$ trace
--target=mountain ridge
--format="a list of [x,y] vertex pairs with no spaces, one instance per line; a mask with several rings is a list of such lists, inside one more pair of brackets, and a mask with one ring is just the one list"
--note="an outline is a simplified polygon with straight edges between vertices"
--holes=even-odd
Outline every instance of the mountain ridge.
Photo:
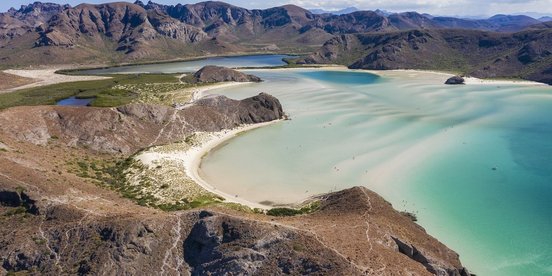
[[329,14],[315,14],[298,6],[288,5],[266,9],[247,9],[221,2],[210,1],[193,4],[162,5],[150,1],[146,3],[137,0],[135,3],[118,2],[95,5],[81,4],[74,7],[69,6],[37,2],[0,14],[0,60],[4,66],[39,64],[89,63],[93,61],[103,64],[173,59],[177,58],[235,53],[268,52],[308,52],[316,49],[335,35],[351,33],[384,32],[414,29],[440,29],[461,28],[504,32],[519,31],[540,21],[520,16],[508,16],[492,17],[486,20],[470,20],[447,17],[433,17],[413,12],[386,15],[380,12],[360,11],[339,15]]
[[378,70],[401,69],[414,69],[456,71],[460,73],[481,78],[520,78],[544,83],[552,84],[552,29],[547,25],[540,29],[538,28],[512,34],[506,33],[498,33],[470,30],[418,30],[383,33],[348,34],[335,37],[314,53],[294,61],[300,64],[316,64],[335,63],[345,65],[352,69],[367,69]]

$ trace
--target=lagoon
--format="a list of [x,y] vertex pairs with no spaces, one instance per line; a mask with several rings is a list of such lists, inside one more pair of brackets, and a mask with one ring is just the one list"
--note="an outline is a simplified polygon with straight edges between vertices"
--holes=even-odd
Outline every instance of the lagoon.
[[291,57],[288,55],[254,55],[251,56],[214,57],[189,61],[183,61],[166,63],[150,64],[137,65],[121,66],[105,68],[85,70],[79,71],[79,73],[89,75],[123,74],[146,73],[183,73],[196,71],[206,65],[215,65],[233,68],[240,67],[271,67],[285,65],[286,63],[281,59]]

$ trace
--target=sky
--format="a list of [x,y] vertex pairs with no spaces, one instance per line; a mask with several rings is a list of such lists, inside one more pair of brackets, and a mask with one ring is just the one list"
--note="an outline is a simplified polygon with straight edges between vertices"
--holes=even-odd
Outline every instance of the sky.
[[[436,15],[461,16],[490,16],[496,14],[528,14],[535,17],[546,15],[552,15],[552,0],[442,0],[226,0],[225,2],[238,6],[251,9],[256,8],[265,8],[290,4],[294,4],[309,9],[315,9],[336,10],[348,7],[355,7],[364,10],[371,10],[380,9],[393,12],[414,11]],[[5,11],[12,7],[19,8],[21,5],[30,3],[35,0],[0,0],[0,11]],[[95,4],[99,3],[112,2],[117,0],[41,0],[44,2],[50,2],[75,5],[84,2]],[[187,0],[157,0],[153,2],[165,4],[190,3],[200,2],[200,0],[193,1]],[[127,2],[134,2],[134,0],[127,0]]]

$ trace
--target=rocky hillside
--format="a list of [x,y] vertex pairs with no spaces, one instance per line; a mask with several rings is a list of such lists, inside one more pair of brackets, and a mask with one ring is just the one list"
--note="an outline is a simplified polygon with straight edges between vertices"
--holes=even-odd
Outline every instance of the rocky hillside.
[[186,81],[192,83],[206,83],[229,82],[259,82],[263,81],[258,77],[253,75],[246,74],[236,70],[224,67],[216,66],[205,66],[188,78],[182,78]]
[[470,20],[428,16],[413,12],[387,15],[370,11],[358,11],[342,15],[316,14],[296,6],[289,5],[262,10],[249,10],[221,2],[204,2],[193,4],[164,5],[137,1],[136,3],[119,2],[97,5],[83,4],[73,7],[38,2],[0,14],[0,61],[3,66],[33,64],[97,63],[147,61],[219,54],[254,52],[293,52],[310,50],[336,35],[350,33],[395,31],[399,30],[457,28],[499,31],[517,31],[541,22],[530,17],[501,15],[484,20]]
[[68,147],[85,147],[97,152],[131,154],[145,147],[177,141],[196,131],[202,131],[213,132],[231,128],[244,124],[259,123],[283,118],[284,114],[280,102],[275,98],[263,92],[257,96],[239,101],[230,99],[223,96],[213,96],[199,100],[194,104],[178,110],[170,107],[141,104],[134,104],[110,109],[55,106],[17,107],[0,113],[0,123],[3,127],[3,133],[13,139],[37,145],[45,146],[54,139]]
[[552,29],[541,23],[540,27],[512,34],[462,30],[415,30],[401,32],[341,35],[325,43],[323,47],[313,54],[299,60],[296,62],[309,64],[320,63],[337,63],[346,65],[354,69],[373,69],[377,70],[394,69],[421,69],[454,71],[481,78],[519,78],[552,84]]
[[[0,210],[6,213],[21,209],[19,213],[3,217],[0,239],[2,262],[0,271],[58,274],[96,275],[101,274],[129,275],[142,273],[168,275],[188,274],[195,275],[218,275],[231,272],[240,275],[394,275],[402,274],[468,276],[468,272],[459,262],[458,255],[428,235],[408,218],[392,209],[391,205],[366,188],[355,188],[326,196],[321,202],[322,208],[316,213],[295,218],[271,218],[261,215],[245,214],[221,207],[213,207],[197,210],[169,213],[159,212],[136,206],[108,195],[96,196],[94,200],[79,187],[72,189],[64,199],[46,194],[41,185],[29,184],[23,193],[11,187],[10,180],[0,175],[4,185],[0,191]],[[343,229],[329,231],[337,222]],[[351,201],[357,207],[351,210]]]

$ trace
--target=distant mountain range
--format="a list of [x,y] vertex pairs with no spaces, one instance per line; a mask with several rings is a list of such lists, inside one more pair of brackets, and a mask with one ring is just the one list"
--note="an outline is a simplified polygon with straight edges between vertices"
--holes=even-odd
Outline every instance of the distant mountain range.
[[331,11],[322,9],[310,9],[309,11],[313,13],[314,14],[330,14],[339,15],[346,14],[358,11],[360,10],[354,7],[349,7],[343,9]]
[[313,51],[335,36],[359,33],[385,33],[410,30],[464,29],[497,32],[517,32],[540,25],[540,21],[527,16],[497,15],[487,19],[473,20],[449,17],[437,17],[411,12],[390,14],[384,11],[356,11],[344,14],[317,14],[294,5],[288,5],[262,10],[251,10],[220,2],[203,2],[195,4],[162,5],[151,2],[145,3],[138,1],[134,3],[118,2],[98,5],[82,4],[75,7],[37,2],[0,14],[0,65],[5,66],[37,64],[112,63],[163,60],[197,56],[259,52],[273,52],[301,53]]

